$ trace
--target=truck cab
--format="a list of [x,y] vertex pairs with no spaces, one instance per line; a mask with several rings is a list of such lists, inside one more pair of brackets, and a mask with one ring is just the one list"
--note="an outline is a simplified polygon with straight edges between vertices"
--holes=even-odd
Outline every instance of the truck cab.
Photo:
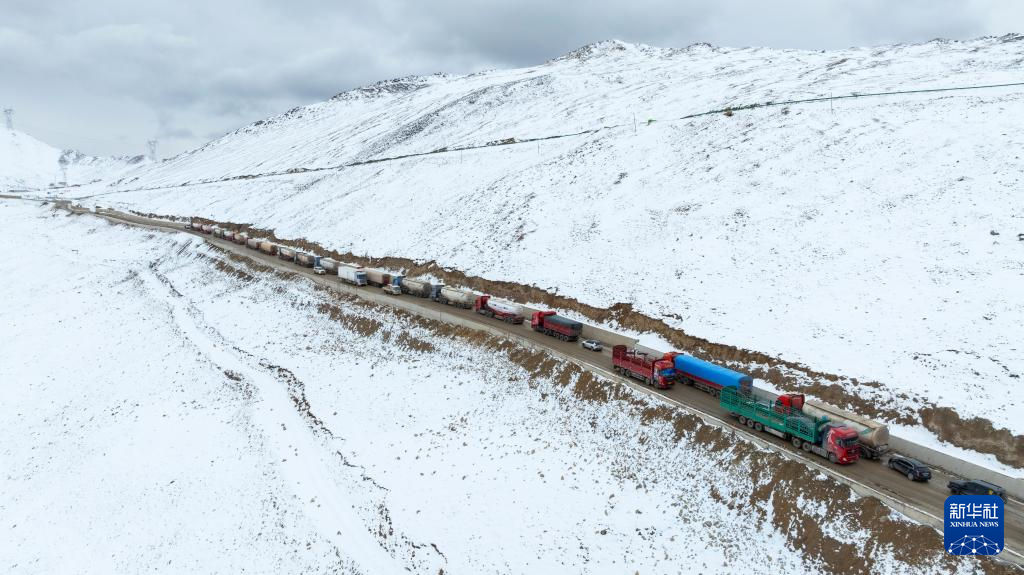
[[846,426],[835,426],[828,429],[823,435],[822,447],[828,452],[827,458],[832,462],[843,465],[856,462],[860,457],[860,445],[858,432]]

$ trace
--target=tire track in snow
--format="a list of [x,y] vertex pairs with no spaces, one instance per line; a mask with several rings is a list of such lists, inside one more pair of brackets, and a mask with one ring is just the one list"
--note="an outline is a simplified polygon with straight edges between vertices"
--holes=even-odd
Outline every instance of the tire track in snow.
[[[253,367],[241,354],[250,355],[226,343],[222,335],[203,321],[202,313],[154,266],[138,276],[145,289],[167,305],[171,320],[184,339],[201,351],[211,363],[224,372],[230,372],[253,383],[257,400],[251,404],[252,421],[263,433],[268,449],[282,457],[276,465],[298,499],[309,503],[302,506],[303,511],[315,524],[321,534],[346,554],[366,573],[398,573],[406,570],[400,561],[388,554],[359,515],[357,509],[359,502],[345,499],[346,492],[334,478],[342,473],[332,459],[334,450],[330,444],[337,438],[314,432],[300,411],[296,410],[289,392],[276,378],[259,367]],[[307,448],[318,445],[331,448],[327,451]]]

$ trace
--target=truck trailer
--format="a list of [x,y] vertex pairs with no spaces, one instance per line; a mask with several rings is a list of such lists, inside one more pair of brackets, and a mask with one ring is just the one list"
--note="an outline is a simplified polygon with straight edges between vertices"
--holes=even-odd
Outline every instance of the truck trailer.
[[258,247],[259,251],[265,254],[272,255],[277,255],[278,251],[278,246],[270,241],[261,241]]
[[244,233],[236,233],[233,240],[236,244],[241,245],[245,245],[248,239],[248,235]]
[[426,279],[418,279],[403,277],[400,284],[401,289],[403,293],[425,298],[437,299],[444,284],[436,284]]
[[629,349],[624,345],[615,345],[612,354],[613,369],[619,374],[637,379],[649,385],[662,389],[671,388],[678,378],[678,372],[675,367],[671,353],[666,354],[659,359],[650,358],[647,353],[639,352],[634,349]]
[[319,260],[319,265],[324,269],[327,274],[333,275],[337,275],[339,264],[336,260],[330,258],[322,257]]
[[259,249],[260,244],[260,240],[253,238],[248,238],[246,241],[246,247],[250,249]]
[[358,286],[364,286],[368,284],[367,275],[363,268],[350,264],[343,264],[338,265],[338,275],[341,281]]
[[311,254],[301,252],[297,252],[295,258],[295,263],[301,266],[310,268],[314,267],[317,257]]
[[475,298],[473,309],[483,315],[501,320],[507,323],[518,324],[522,324],[524,320],[522,313],[522,308],[517,304],[492,298],[490,295],[482,295]]
[[466,309],[471,309],[476,299],[476,294],[469,290],[460,289],[448,286],[442,286],[435,300],[441,303],[455,306]]
[[736,387],[723,387],[720,391],[720,406],[738,419],[740,423],[754,430],[766,432],[791,442],[793,446],[829,459],[832,463],[844,465],[856,462],[860,456],[860,446],[857,431],[825,417],[815,417],[803,412],[804,396],[800,394],[788,394],[775,398],[753,390],[746,392]]
[[749,393],[753,387],[753,381],[750,376],[729,369],[682,353],[673,353],[673,359],[674,365],[679,375],[680,382],[695,387],[718,397],[722,389],[726,387],[736,388]]
[[533,330],[555,337],[564,341],[576,341],[581,333],[583,327],[582,323],[559,316],[553,311],[538,311],[533,313],[531,320],[531,326]]
[[888,426],[884,423],[876,422],[845,410],[811,400],[807,400],[802,408],[804,412],[811,416],[824,417],[857,431],[860,444],[860,451],[861,457],[866,459],[877,460],[890,451]]
[[293,262],[295,261],[297,250],[283,246],[278,246],[278,257],[283,260]]

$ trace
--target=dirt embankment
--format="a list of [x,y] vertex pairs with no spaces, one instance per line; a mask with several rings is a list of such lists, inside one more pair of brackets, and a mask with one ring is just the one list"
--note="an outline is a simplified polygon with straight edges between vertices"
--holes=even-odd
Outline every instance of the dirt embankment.
[[225,223],[198,217],[188,218],[131,212],[137,216],[214,224],[229,230],[247,232],[250,236],[266,238],[273,242],[338,260],[358,263],[365,266],[403,270],[410,276],[429,274],[442,280],[447,284],[466,287],[515,301],[540,303],[549,307],[571,310],[597,323],[610,323],[633,331],[655,333],[666,339],[677,349],[708,361],[729,364],[789,392],[802,392],[816,396],[833,405],[876,419],[909,425],[922,424],[944,441],[963,448],[992,454],[1002,463],[1016,467],[1024,467],[1024,437],[994,426],[991,421],[981,418],[961,419],[954,410],[927,402],[917,412],[892,401],[865,400],[858,393],[859,388],[883,388],[882,383],[861,381],[815,370],[805,365],[754,351],[709,341],[670,327],[665,321],[649,317],[637,311],[628,303],[618,303],[608,308],[600,308],[535,287],[510,282],[489,280],[438,265],[435,261],[420,262],[400,257],[368,257],[326,249],[318,243],[302,238],[279,238],[273,231],[246,224]]

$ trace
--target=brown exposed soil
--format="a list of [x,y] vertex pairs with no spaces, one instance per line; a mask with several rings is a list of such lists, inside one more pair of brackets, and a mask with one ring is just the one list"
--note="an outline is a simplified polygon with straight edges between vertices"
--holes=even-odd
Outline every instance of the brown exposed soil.
[[580,302],[574,298],[551,293],[540,288],[510,282],[489,280],[438,265],[435,261],[420,262],[400,257],[370,257],[330,250],[305,238],[291,239],[277,237],[273,231],[246,224],[225,223],[198,217],[184,218],[131,212],[139,216],[214,224],[229,230],[246,232],[251,237],[264,237],[276,243],[342,261],[354,262],[365,266],[404,270],[410,276],[429,274],[442,280],[447,284],[466,287],[515,301],[539,303],[549,307],[571,310],[597,323],[616,324],[626,329],[660,335],[678,349],[705,360],[732,365],[785,391],[811,394],[831,404],[871,418],[909,425],[923,424],[942,440],[963,448],[992,454],[1002,463],[1016,467],[1024,467],[1024,436],[1015,435],[985,419],[973,418],[960,426],[947,424],[942,413],[956,414],[951,410],[925,401],[922,410],[914,411],[893,401],[883,402],[865,400],[858,393],[858,387],[883,388],[879,382],[865,382],[815,370],[807,366],[763,353],[709,341],[670,327],[664,320],[651,318],[635,311],[630,303],[617,303],[608,308],[600,308]]

